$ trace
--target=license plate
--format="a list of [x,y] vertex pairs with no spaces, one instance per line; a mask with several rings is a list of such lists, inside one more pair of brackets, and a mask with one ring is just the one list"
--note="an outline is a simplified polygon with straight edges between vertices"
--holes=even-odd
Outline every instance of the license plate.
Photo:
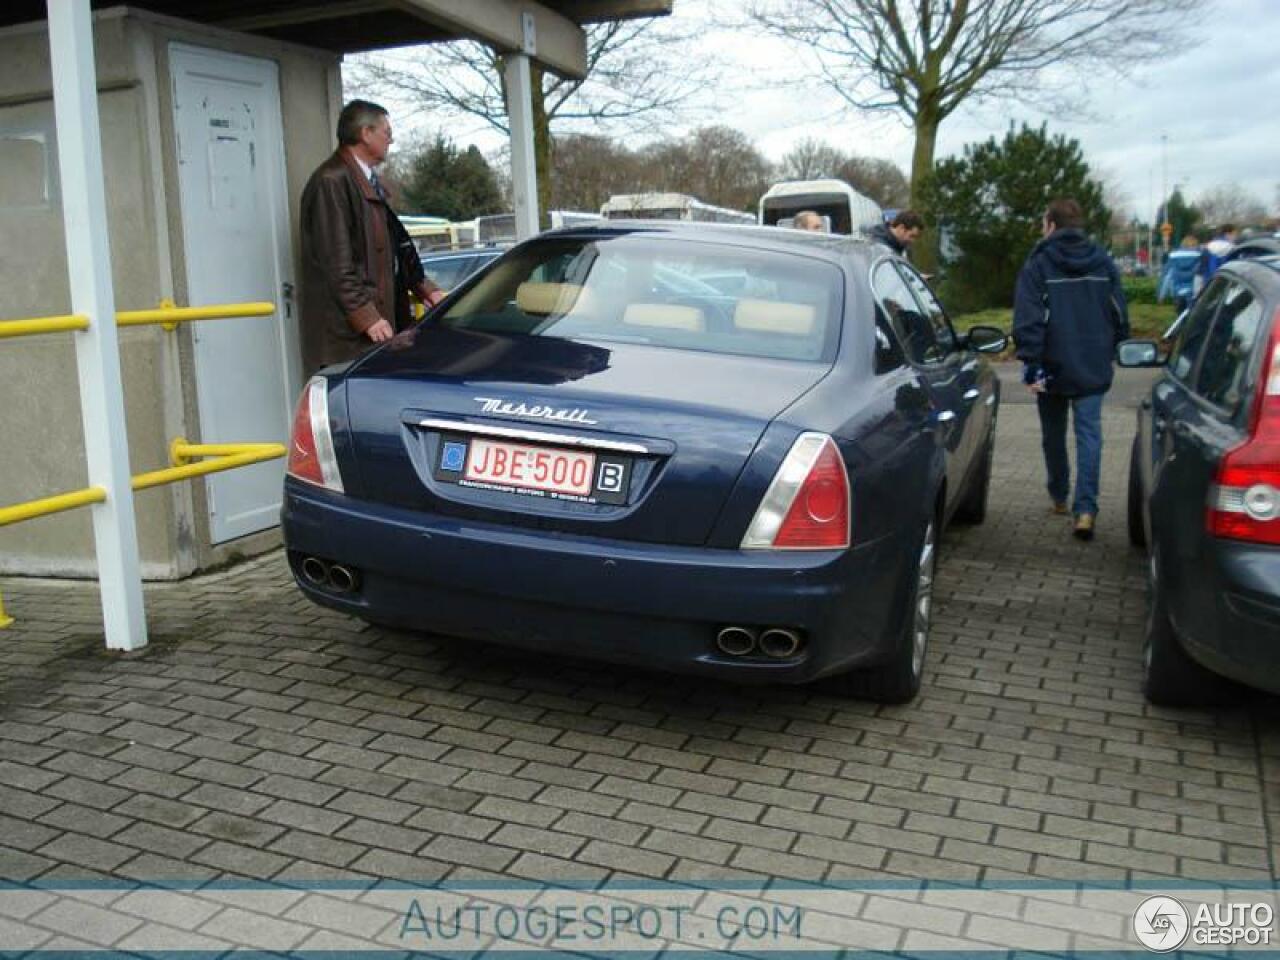
[[469,481],[584,497],[592,494],[596,457],[591,453],[525,445],[474,438],[469,445],[463,478]]

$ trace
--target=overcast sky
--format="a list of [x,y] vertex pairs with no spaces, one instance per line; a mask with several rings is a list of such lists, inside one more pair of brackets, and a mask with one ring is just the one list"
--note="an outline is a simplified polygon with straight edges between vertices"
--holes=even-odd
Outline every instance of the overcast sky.
[[[1123,79],[1101,76],[1084,89],[1084,111],[1047,117],[1026,105],[1006,100],[978,108],[965,108],[942,123],[937,157],[959,152],[965,143],[1002,135],[1011,121],[1036,125],[1048,120],[1050,134],[1062,133],[1080,140],[1088,162],[1121,191],[1127,210],[1147,217],[1161,196],[1162,183],[1181,185],[1189,199],[1223,183],[1238,183],[1274,212],[1280,204],[1280,122],[1275,109],[1280,86],[1280,0],[1205,0],[1203,15],[1187,35],[1186,48],[1158,66],[1148,66]],[[838,98],[816,82],[797,88],[775,85],[772,80],[792,73],[803,54],[775,39],[756,39],[707,27],[712,5],[733,9],[738,0],[676,0],[672,20],[698,25],[701,47],[715,63],[714,78],[702,102],[666,127],[666,134],[679,134],[704,123],[721,123],[743,131],[770,160],[779,161],[798,140],[812,136],[847,151],[890,159],[909,174],[912,133],[895,115],[860,115],[849,112]],[[448,135],[461,144],[475,142],[486,152],[502,146],[503,139],[471,120],[444,125]]]
[[[1275,107],[1280,90],[1280,0],[1218,0],[1189,35],[1187,48],[1158,67],[1147,67],[1127,79],[1101,78],[1086,89],[1089,116],[1046,116],[1021,104],[1005,101],[975,110],[963,109],[942,124],[937,156],[958,153],[965,143],[1003,134],[1011,120],[1037,125],[1047,120],[1050,133],[1062,133],[1080,140],[1087,160],[1120,188],[1132,210],[1149,211],[1160,195],[1162,178],[1162,135],[1167,137],[1167,180],[1170,189],[1179,182],[1190,197],[1225,182],[1238,182],[1274,211],[1280,179],[1280,118]],[[815,86],[801,92],[760,90],[751,80],[794,63],[800,54],[780,42],[712,34],[706,44],[723,62],[722,87],[733,92],[715,119],[746,132],[770,159],[779,160],[796,141],[810,135],[850,151],[889,158],[910,171],[912,132],[898,120],[841,112],[839,99]],[[698,16],[709,0],[675,0],[676,17]]]

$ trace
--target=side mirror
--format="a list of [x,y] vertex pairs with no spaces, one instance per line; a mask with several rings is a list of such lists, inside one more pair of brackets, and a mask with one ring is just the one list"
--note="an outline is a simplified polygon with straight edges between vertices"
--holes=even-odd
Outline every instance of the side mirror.
[[1008,342],[1008,335],[998,327],[987,325],[975,325],[968,331],[965,341],[969,348],[984,354],[999,354],[1006,349]]
[[1157,344],[1151,340],[1134,339],[1121,342],[1117,348],[1117,362],[1119,366],[1127,368],[1145,368],[1162,366],[1163,362],[1159,355]]

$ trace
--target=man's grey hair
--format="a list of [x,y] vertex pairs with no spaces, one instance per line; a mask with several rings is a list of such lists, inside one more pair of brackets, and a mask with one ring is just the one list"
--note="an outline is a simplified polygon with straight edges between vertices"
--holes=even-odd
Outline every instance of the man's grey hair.
[[377,127],[383,117],[388,116],[388,111],[378,104],[363,100],[355,99],[346,104],[340,113],[337,126],[337,137],[340,144],[350,146],[360,143],[362,130],[366,127]]

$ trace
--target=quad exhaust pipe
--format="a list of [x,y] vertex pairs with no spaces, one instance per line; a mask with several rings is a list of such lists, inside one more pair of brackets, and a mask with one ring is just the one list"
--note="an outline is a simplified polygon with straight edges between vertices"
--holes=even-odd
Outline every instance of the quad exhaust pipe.
[[359,587],[359,573],[352,568],[314,556],[306,556],[301,561],[299,567],[302,578],[309,584],[319,589],[339,594],[348,594],[357,591]]
[[754,651],[757,643],[757,636],[755,631],[743,627],[730,626],[721,629],[717,635],[716,642],[717,648],[723,653],[730,656],[745,656]]
[[715,646],[720,653],[735,658],[761,654],[771,659],[783,660],[796,656],[803,646],[803,636],[798,630],[781,627],[770,627],[759,630],[749,627],[733,625],[721,628],[716,635]]
[[795,655],[801,647],[801,637],[797,631],[787,628],[770,628],[763,631],[759,637],[759,645],[762,653],[774,659],[786,659]]

